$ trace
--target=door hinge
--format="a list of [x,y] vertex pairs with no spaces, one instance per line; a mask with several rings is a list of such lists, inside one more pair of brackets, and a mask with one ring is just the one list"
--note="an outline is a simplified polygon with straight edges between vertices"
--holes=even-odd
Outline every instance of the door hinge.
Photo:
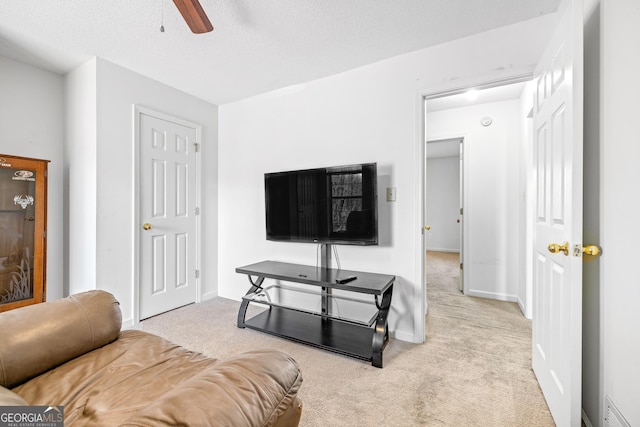
[[43,232],[43,238],[47,238],[47,232],[45,229]]
[[195,215],[200,215],[200,209],[199,207],[195,207],[194,212]]
[[199,145],[201,144],[197,143],[194,143],[194,149],[196,153],[199,152]]
[[463,208],[460,208],[460,215],[463,215]]
[[42,302],[45,302],[46,300],[46,291],[43,291],[42,296]]
[[195,277],[197,280],[200,276],[200,272],[199,269],[196,269],[195,272]]
[[463,270],[463,263],[460,263],[460,270]]

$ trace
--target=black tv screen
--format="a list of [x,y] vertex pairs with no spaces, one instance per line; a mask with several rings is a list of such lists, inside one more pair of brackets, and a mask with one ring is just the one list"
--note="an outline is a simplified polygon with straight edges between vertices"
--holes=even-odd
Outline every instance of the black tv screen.
[[363,164],[271,173],[265,173],[266,236],[268,240],[283,241],[361,245],[378,245],[377,196],[377,168],[376,163]]

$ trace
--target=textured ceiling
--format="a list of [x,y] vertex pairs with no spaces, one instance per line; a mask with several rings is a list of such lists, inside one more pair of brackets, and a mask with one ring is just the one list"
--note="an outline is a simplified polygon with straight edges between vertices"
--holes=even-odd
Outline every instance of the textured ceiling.
[[[215,28],[211,33],[197,35],[191,34],[171,0],[3,0],[0,4],[0,55],[12,58],[64,74],[95,55],[216,104],[221,104],[341,72],[383,59],[554,12],[561,0],[200,0]],[[163,19],[165,32],[158,30]]]

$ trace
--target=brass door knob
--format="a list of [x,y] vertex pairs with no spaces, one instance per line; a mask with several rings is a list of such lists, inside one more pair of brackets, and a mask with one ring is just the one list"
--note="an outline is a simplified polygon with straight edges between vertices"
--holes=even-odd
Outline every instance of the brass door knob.
[[143,229],[147,231],[152,229],[152,225],[150,223],[146,223],[144,224],[143,225]]
[[588,245],[581,248],[584,255],[597,256],[601,255],[601,250],[598,246],[594,245]]
[[425,225],[427,226],[424,226],[424,229],[427,231],[429,231],[431,227],[429,225]]
[[562,252],[567,256],[568,256],[569,249],[568,246],[568,242],[565,242],[561,245],[560,245],[556,243],[552,243],[548,245],[548,249],[551,253],[555,253]]

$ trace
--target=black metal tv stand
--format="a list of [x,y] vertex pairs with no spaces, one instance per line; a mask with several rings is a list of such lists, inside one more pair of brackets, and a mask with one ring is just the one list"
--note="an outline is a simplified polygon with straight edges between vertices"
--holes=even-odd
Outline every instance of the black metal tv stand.
[[[238,313],[237,326],[241,328],[249,328],[371,362],[373,366],[383,368],[383,351],[389,339],[387,319],[390,307],[395,276],[269,261],[258,263],[237,268],[235,272],[248,275],[251,287],[243,299]],[[269,308],[250,319],[245,319],[248,306],[252,303],[263,304]],[[367,301],[349,293],[374,295],[374,301]],[[266,278],[277,280],[273,285],[262,286]],[[337,283],[350,276],[357,276],[346,283]],[[310,286],[288,286],[282,282],[301,284]],[[251,276],[257,276],[255,282]]]

